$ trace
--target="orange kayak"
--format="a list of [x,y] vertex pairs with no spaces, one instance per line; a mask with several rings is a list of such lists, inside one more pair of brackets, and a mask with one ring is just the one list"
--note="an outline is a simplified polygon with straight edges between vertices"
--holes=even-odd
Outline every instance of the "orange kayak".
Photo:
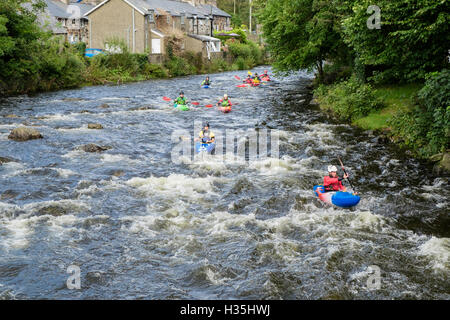
[[227,113],[231,111],[231,106],[227,106],[229,107],[219,107],[219,110],[223,112],[223,113]]

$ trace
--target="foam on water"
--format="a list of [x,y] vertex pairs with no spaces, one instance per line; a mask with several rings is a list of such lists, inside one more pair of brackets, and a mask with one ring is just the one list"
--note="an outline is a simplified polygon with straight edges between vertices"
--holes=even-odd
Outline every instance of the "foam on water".
[[430,264],[433,270],[443,272],[450,276],[450,238],[440,238],[432,237],[429,240],[419,247],[419,254],[427,256],[430,260]]
[[167,177],[156,177],[142,178],[138,177],[130,179],[125,183],[130,186],[137,188],[139,191],[149,195],[156,194],[168,197],[168,198],[181,197],[187,197],[193,199],[201,198],[206,194],[216,194],[213,190],[213,183],[216,178],[210,176],[203,178],[192,178],[192,177],[180,174],[172,174]]

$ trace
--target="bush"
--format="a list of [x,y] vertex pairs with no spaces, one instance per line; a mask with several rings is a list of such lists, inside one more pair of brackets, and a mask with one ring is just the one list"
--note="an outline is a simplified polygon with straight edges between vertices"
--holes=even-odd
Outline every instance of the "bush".
[[393,135],[402,140],[405,145],[409,147],[419,156],[425,158],[437,153],[443,152],[450,147],[450,70],[444,70],[429,75],[424,87],[420,90],[417,96],[417,104],[413,112],[402,112],[390,121]]
[[319,101],[325,108],[330,109],[342,120],[349,121],[353,121],[365,116],[371,112],[379,109],[384,105],[377,99],[371,86],[363,83],[352,76],[349,80],[341,82],[331,86],[320,85],[315,91]]
[[174,77],[179,76],[183,76],[193,74],[197,73],[196,72],[196,68],[192,65],[185,59],[174,55],[171,59],[167,59],[165,63],[165,67],[168,69],[170,76]]
[[187,51],[183,53],[182,57],[196,68],[196,73],[198,73],[202,72],[203,68],[203,61],[202,54],[201,52],[195,53],[191,51]]
[[147,63],[144,68],[143,72],[147,77],[149,79],[155,79],[166,78],[168,77],[168,73],[167,72],[162,66],[154,64],[148,63]]
[[[323,69],[324,71],[324,75],[323,79],[320,79],[321,83],[326,84],[331,84],[342,81],[347,80],[351,77],[352,73],[352,71],[351,67],[340,64],[336,64],[335,63],[331,64],[325,64]],[[319,79],[316,79],[316,84]]]

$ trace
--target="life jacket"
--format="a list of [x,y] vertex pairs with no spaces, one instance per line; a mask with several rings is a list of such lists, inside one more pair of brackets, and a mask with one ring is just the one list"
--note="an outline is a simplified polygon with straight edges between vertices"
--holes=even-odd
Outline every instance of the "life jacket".
[[184,97],[178,97],[174,102],[175,104],[182,105],[186,105],[186,98]]
[[207,141],[208,141],[215,137],[212,131],[208,129],[208,130],[205,131],[205,130],[200,131],[199,135],[200,139],[201,137],[202,143],[207,143]]
[[209,86],[210,85],[210,81],[206,80],[205,79],[202,83],[202,85],[208,85]]
[[232,105],[230,100],[229,99],[225,100],[226,99],[222,99],[218,102],[223,106],[221,107],[227,107]]
[[342,185],[340,178],[333,178],[329,176],[325,176],[324,178],[324,182],[323,184],[326,191],[346,191],[346,187]]
[[247,79],[243,82],[251,84],[253,82],[252,78],[245,78]]

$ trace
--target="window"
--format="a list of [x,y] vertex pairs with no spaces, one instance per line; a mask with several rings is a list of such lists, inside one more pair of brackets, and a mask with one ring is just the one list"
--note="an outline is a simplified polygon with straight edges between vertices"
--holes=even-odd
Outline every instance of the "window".
[[72,19],[72,25],[75,25],[76,24],[76,20],[74,19]]
[[152,39],[152,54],[161,54],[161,39]]
[[183,13],[181,16],[181,25],[184,25],[185,23],[185,16]]
[[167,24],[170,24],[170,16],[167,16]]

